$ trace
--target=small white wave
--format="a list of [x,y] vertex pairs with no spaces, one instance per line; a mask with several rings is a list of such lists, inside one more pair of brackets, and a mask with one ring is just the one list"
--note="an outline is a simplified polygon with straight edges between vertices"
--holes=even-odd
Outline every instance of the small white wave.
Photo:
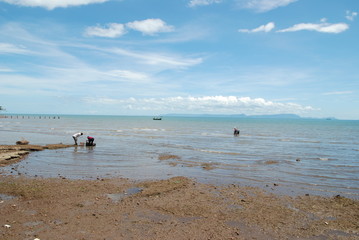
[[227,152],[212,150],[198,149],[194,149],[201,152],[213,153],[220,154],[235,155],[240,155],[240,153],[231,152]]
[[329,159],[330,158],[320,157],[319,160],[324,161],[328,161]]
[[232,136],[231,134],[227,134],[215,133],[204,132],[199,135],[204,136],[220,137],[232,137]]
[[285,142],[289,142],[293,140],[291,139],[280,139],[279,141]]
[[306,143],[322,143],[319,141],[314,141],[308,140],[304,140],[299,142]]
[[134,131],[145,131],[152,132],[161,131],[165,131],[165,129],[161,129],[151,128],[133,128]]

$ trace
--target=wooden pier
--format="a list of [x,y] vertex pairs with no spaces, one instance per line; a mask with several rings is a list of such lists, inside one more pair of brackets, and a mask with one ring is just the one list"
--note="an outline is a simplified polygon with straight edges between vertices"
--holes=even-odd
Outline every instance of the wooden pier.
[[0,115],[0,118],[18,119],[60,119],[60,116],[53,116],[37,115],[30,115],[32,116],[28,115]]

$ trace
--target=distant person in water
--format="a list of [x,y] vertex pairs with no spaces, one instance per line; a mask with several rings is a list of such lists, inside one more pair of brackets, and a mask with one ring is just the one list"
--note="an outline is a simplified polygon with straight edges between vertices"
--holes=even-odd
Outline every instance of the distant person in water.
[[94,138],[90,136],[87,136],[87,144],[85,145],[89,146],[93,146],[94,144]]
[[235,126],[234,130],[234,134],[233,132],[234,136],[238,136],[240,132]]
[[79,145],[77,143],[77,139],[84,134],[82,132],[78,132],[80,133],[77,133],[72,136],[75,142],[75,145]]

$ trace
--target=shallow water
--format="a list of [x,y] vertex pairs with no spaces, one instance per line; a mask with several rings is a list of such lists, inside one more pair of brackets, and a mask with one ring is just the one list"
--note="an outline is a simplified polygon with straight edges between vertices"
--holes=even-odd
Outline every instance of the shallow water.
[[[34,115],[27,115],[10,118],[0,118],[0,144],[13,144],[22,138],[29,140],[31,144],[43,144],[56,143],[73,144],[72,134],[81,131],[86,135],[78,140],[84,142],[87,135],[95,137],[96,147],[81,147],[35,152],[16,166],[16,172],[11,165],[3,170],[9,174],[26,174],[30,176],[57,177],[93,179],[111,177],[126,177],[139,180],[165,178],[179,175],[197,178],[202,181],[224,184],[232,183],[265,187],[274,191],[283,191],[295,193],[313,193],[327,195],[339,194],[359,199],[359,121],[286,119],[209,118],[164,117],[162,121],[153,121],[151,117],[87,116],[67,116],[40,118]],[[178,159],[159,160],[159,155],[177,155]],[[241,130],[240,137],[234,137],[232,132],[234,126]],[[208,164],[212,168],[205,168]]]

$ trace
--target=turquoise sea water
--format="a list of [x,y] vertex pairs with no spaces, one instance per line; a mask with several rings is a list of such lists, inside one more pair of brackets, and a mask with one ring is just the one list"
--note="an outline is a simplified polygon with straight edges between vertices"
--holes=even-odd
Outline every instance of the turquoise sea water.
[[[150,117],[98,116],[52,116],[22,115],[10,118],[0,118],[0,144],[12,144],[24,137],[32,144],[73,143],[72,134],[83,131],[85,136],[78,140],[84,143],[87,135],[95,137],[96,147],[80,147],[34,152],[23,161],[15,165],[3,168],[4,174],[25,174],[31,176],[76,178],[91,179],[113,177],[126,177],[137,180],[166,178],[179,175],[192,177],[202,181],[220,184],[237,184],[263,187],[269,191],[299,194],[310,193],[325,195],[334,195],[339,194],[359,199],[359,121],[292,119],[265,119],[210,117],[164,117],[162,121],[155,121]],[[162,161],[158,158],[164,155],[174,155],[178,157]],[[241,132],[239,137],[233,137],[233,127],[238,127]],[[210,165],[212,169],[204,169]]]

